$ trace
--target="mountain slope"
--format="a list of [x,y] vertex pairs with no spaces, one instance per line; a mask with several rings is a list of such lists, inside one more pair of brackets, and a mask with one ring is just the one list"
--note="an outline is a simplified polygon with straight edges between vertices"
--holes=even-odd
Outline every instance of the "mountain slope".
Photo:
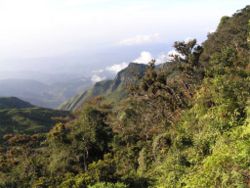
[[13,108],[29,108],[34,107],[34,106],[27,102],[21,100],[15,97],[0,97],[0,109]]
[[217,53],[221,53],[221,52],[225,47],[225,46],[234,48],[238,50],[240,50],[247,49],[249,45],[249,14],[250,4],[243,9],[236,12],[232,17],[226,16],[222,17],[218,27],[217,28],[215,32],[208,35],[208,40],[205,41],[203,45],[204,47],[204,51],[201,57],[202,60],[207,62],[211,57],[211,54]]
[[6,134],[16,133],[21,134],[32,134],[46,132],[52,128],[54,124],[60,121],[60,118],[66,117],[69,113],[64,111],[54,110],[36,107],[27,102],[26,102],[14,97],[8,98],[0,98],[0,141],[2,140],[2,136]]
[[128,67],[124,69],[119,72],[118,73],[114,80],[106,80],[95,83],[95,85],[87,91],[72,98],[61,105],[58,108],[62,110],[73,111],[77,109],[82,106],[83,103],[89,99],[96,96],[108,96],[106,97],[110,99],[110,101],[116,101],[121,99],[125,97],[126,95],[126,87],[130,85],[131,84],[133,84],[143,76],[145,72],[147,66],[143,64],[131,63],[130,63]]
[[[229,36],[234,33],[234,26],[238,24],[239,32],[235,38],[236,44],[229,38],[218,38],[214,41],[205,41],[211,45],[198,46],[195,40],[176,42],[173,47],[183,56],[174,58],[171,64],[166,64],[158,71],[152,62],[148,65],[143,77],[138,80],[134,91],[122,99],[110,104],[108,97],[100,98],[85,102],[82,108],[75,112],[74,118],[67,122],[58,124],[52,128],[42,141],[38,137],[27,138],[24,143],[22,137],[9,138],[0,149],[0,187],[7,188],[45,187],[105,188],[109,187],[118,188],[204,188],[211,187],[222,188],[249,187],[250,179],[249,163],[250,139],[250,46],[239,45],[249,38],[250,32],[244,32],[244,29],[249,22],[240,22],[246,18],[250,21],[250,6],[227,19],[229,24],[225,24],[222,28],[227,28],[225,33],[218,30],[214,35]],[[112,89],[114,82],[107,84],[102,83],[96,88],[95,93],[109,93]],[[119,91],[120,84],[116,84],[114,91]],[[218,49],[214,50],[214,43],[221,45]],[[122,76],[118,76],[118,83],[122,80]]]

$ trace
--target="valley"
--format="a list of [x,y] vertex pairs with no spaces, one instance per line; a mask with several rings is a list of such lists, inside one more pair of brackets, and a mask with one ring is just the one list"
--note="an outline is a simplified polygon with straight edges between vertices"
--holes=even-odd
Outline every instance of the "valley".
[[[250,183],[250,34],[250,4],[230,15],[222,17],[215,31],[209,32],[205,41],[201,43],[196,38],[190,38],[174,42],[172,53],[168,53],[168,57],[161,63],[145,51],[143,57],[136,59],[130,63],[115,64],[116,77],[106,77],[95,72],[103,73],[104,69],[94,72],[95,82],[89,77],[76,77],[72,79],[63,78],[53,82],[46,82],[30,79],[12,79],[0,80],[0,107],[0,188],[209,188],[248,188]],[[138,44],[142,39],[148,43],[152,37],[145,37],[136,36],[135,40]],[[120,41],[119,45],[123,44],[130,45],[133,39]],[[158,40],[158,34],[154,34],[153,38]],[[145,54],[149,61],[145,65]]]

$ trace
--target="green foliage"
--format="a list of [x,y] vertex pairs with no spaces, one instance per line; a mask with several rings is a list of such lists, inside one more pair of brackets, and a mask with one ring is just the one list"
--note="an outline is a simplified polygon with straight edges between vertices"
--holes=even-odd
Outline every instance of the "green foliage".
[[[35,107],[25,102],[15,98],[1,98],[0,105],[0,142],[2,142],[2,137],[6,134],[30,134],[28,135],[44,132],[48,132],[52,128],[54,124],[61,121],[65,121],[65,117],[69,115],[69,113],[64,111],[54,110]],[[16,106],[13,104],[16,103]]]
[[130,63],[128,67],[123,70],[119,72],[114,80],[105,80],[95,83],[95,85],[91,88],[83,93],[76,96],[67,101],[60,106],[59,109],[64,110],[75,111],[81,107],[84,103],[93,98],[97,96],[106,96],[106,101],[112,103],[116,103],[123,99],[127,97],[127,89],[130,85],[131,84],[137,83],[138,81],[144,74],[146,67],[144,64]]
[[[207,41],[201,46],[197,44],[195,39],[187,42],[176,42],[174,45],[179,54],[173,57],[172,61],[159,67],[155,66],[154,60],[147,65],[143,77],[137,76],[130,79],[133,70],[141,70],[137,65],[132,64],[129,70],[122,71],[117,77],[116,82],[108,84],[104,82],[97,84],[95,93],[102,92],[108,88],[110,93],[107,98],[99,97],[93,98],[84,104],[82,108],[75,112],[73,117],[67,121],[56,123],[48,134],[42,133],[33,135],[17,134],[9,134],[4,137],[5,141],[0,148],[0,187],[15,188],[24,188],[28,187],[45,188],[57,187],[62,188],[141,188],[150,187],[175,188],[184,187],[189,188],[204,187],[249,187],[250,183],[250,63],[249,47],[246,42],[250,32],[246,30],[249,26],[250,15],[249,6],[230,17],[224,17],[215,33],[210,35]],[[119,96],[119,91],[124,92],[120,80],[125,80],[122,84],[129,88],[129,93],[121,100],[114,101],[110,96]],[[37,112],[31,116],[45,121],[42,117],[38,117],[40,112]],[[30,108],[18,112],[28,115]],[[20,116],[17,122],[26,122]],[[11,112],[8,108],[8,112],[0,110],[5,115]]]
[[88,186],[88,188],[127,188],[127,186],[125,184],[121,183],[105,183],[99,182],[101,183],[99,183],[94,184],[96,185]]

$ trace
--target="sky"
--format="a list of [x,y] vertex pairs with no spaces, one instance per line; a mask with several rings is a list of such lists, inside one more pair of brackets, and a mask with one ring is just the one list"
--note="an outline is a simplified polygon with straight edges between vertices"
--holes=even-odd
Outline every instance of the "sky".
[[[116,72],[122,67],[123,68],[131,61],[138,61],[138,63],[144,63],[151,58],[161,59],[167,51],[171,50],[171,46],[175,40],[185,40],[189,38],[197,38],[200,43],[206,39],[207,33],[215,30],[221,17],[225,15],[230,15],[249,4],[249,0],[208,0],[204,1],[198,0],[0,0],[0,71],[11,71],[18,70],[62,72],[75,71],[88,73],[105,71]],[[105,77],[95,74],[96,81]]]

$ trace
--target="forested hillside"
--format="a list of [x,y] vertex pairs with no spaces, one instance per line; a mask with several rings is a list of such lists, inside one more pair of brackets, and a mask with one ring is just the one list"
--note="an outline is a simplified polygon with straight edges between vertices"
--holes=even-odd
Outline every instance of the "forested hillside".
[[84,103],[85,102],[90,99],[97,96],[104,96],[108,99],[113,102],[116,102],[126,97],[128,93],[127,93],[126,89],[129,85],[134,84],[144,75],[146,69],[146,65],[142,64],[132,63],[130,63],[128,67],[123,70],[119,71],[118,73],[114,80],[104,80],[96,83],[93,87],[86,91],[74,97],[60,105],[59,109],[61,110],[74,111],[81,107]]
[[19,137],[26,135],[18,135],[14,138],[6,136],[3,144],[0,149],[0,188],[47,188],[51,187],[66,188],[144,188],[148,187],[169,188],[183,187],[190,188],[207,188],[250,187],[250,43],[250,5],[229,17],[223,17],[216,31],[210,34],[204,44],[197,44],[196,40],[174,42],[174,47],[177,52],[170,61],[159,68],[155,68],[155,60],[151,61],[147,66],[143,77],[118,89],[127,93],[126,97],[116,101],[112,100],[112,91],[107,95],[93,97],[84,103],[82,107],[74,113],[74,118],[66,122],[57,123],[46,135],[26,136],[25,141]]
[[58,122],[65,121],[68,119],[69,113],[65,111],[54,110],[37,107],[29,103],[14,97],[7,97],[3,98],[0,98],[0,144],[3,140],[3,135],[10,136],[14,136],[14,134],[26,134],[30,135],[38,133],[43,133],[47,132],[52,128],[54,124]]

